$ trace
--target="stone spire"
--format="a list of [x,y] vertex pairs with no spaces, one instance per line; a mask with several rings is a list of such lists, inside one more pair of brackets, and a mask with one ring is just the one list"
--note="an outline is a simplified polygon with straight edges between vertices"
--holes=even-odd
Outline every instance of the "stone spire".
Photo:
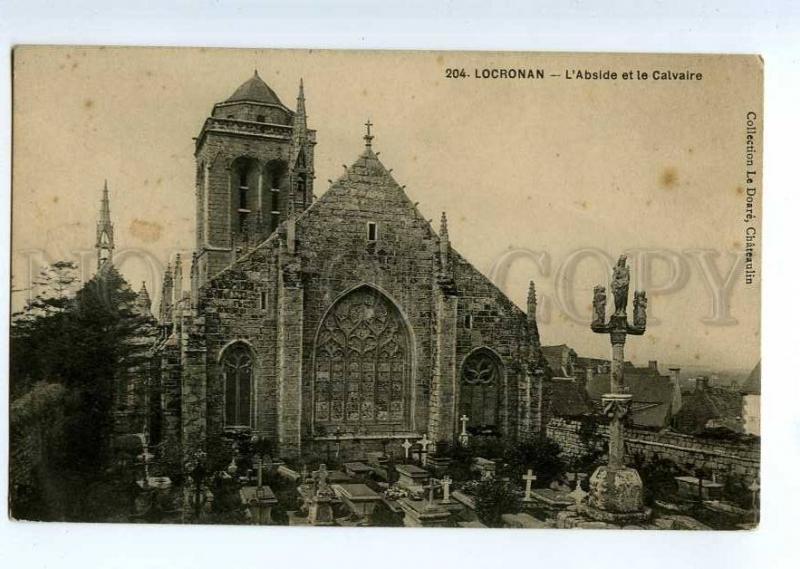
[[443,273],[444,272],[449,272],[449,256],[450,248],[449,233],[447,223],[446,213],[442,211],[440,222],[439,238],[440,260]]
[[136,304],[137,308],[141,314],[147,316],[151,315],[151,310],[152,304],[150,296],[148,291],[146,287],[146,284],[143,280],[141,287],[137,295]]
[[160,321],[164,324],[168,323],[170,319],[170,309],[172,301],[173,291],[173,273],[170,264],[168,263],[163,276],[161,296],[160,302],[159,317]]
[[452,270],[450,255],[450,244],[446,213],[442,212],[439,231],[439,267],[438,284],[446,294],[451,295],[456,294],[456,288]]
[[101,202],[100,213],[97,225],[96,239],[97,261],[97,266],[98,270],[102,269],[104,265],[113,263],[114,237],[114,229],[110,214],[110,205],[107,181],[105,179]]
[[313,178],[313,161],[310,154],[311,143],[307,126],[307,117],[303,81],[301,77],[298,92],[295,112],[292,118],[292,140],[289,165],[291,169],[290,178],[291,198],[288,202],[289,215],[291,218],[295,214],[296,202],[301,200],[303,209],[310,205],[312,192],[311,182]]
[[540,346],[540,339],[536,314],[538,302],[536,292],[535,283],[532,279],[529,284],[529,287],[527,299],[527,319],[529,332],[532,338],[533,346],[534,351],[538,351]]
[[182,285],[182,276],[183,272],[182,265],[182,261],[179,252],[176,256],[173,277],[173,288],[172,303],[174,307],[181,300],[183,288]]

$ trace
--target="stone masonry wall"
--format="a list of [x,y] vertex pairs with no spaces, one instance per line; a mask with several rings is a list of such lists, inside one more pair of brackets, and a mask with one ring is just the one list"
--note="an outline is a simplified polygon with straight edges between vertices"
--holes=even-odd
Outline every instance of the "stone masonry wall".
[[[760,468],[760,442],[757,438],[746,441],[732,441],[703,438],[671,432],[657,432],[628,427],[625,432],[626,438],[625,445],[626,459],[630,462],[635,454],[642,454],[648,461],[656,456],[668,459],[690,470],[701,466],[723,478],[730,473],[748,479],[758,478]],[[569,459],[581,456],[587,449],[583,444],[579,435],[580,422],[561,418],[553,418],[548,422],[546,430],[548,437],[560,445],[564,456]],[[609,428],[605,425],[598,425],[598,434],[607,440]]]

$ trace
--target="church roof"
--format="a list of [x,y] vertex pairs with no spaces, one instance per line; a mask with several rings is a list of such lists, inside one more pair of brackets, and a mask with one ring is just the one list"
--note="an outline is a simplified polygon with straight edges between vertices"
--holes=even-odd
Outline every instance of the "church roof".
[[256,70],[253,76],[243,83],[225,102],[239,102],[248,101],[260,103],[284,106],[275,93],[260,77]]

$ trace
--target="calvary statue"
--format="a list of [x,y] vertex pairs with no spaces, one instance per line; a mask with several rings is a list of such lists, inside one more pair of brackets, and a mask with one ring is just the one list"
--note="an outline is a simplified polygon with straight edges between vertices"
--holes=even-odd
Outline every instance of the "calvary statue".
[[626,315],[628,294],[630,282],[630,271],[626,264],[627,255],[621,255],[613,271],[613,275],[611,284],[611,288],[614,296],[615,309],[614,316],[622,316]]

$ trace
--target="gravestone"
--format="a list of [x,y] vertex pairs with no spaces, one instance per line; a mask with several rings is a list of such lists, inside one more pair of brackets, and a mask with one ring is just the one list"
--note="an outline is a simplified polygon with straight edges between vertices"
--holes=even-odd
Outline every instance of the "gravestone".
[[362,462],[350,462],[343,465],[345,472],[350,476],[357,478],[366,478],[373,472],[373,468],[367,465]]
[[377,504],[382,501],[382,496],[364,484],[339,484],[333,486],[334,492],[344,503],[352,513],[363,521],[365,525],[371,525],[372,515]]
[[496,465],[495,461],[481,457],[476,457],[473,462],[472,470],[480,475],[481,480],[486,480],[494,478],[496,471]]
[[240,498],[242,503],[247,507],[250,517],[251,523],[255,525],[268,525],[272,523],[271,513],[273,506],[277,504],[278,500],[270,487],[262,484],[261,486],[245,486],[240,491]]
[[428,471],[414,464],[402,464],[395,467],[399,477],[397,485],[410,491],[418,492],[421,491],[424,485],[427,484],[430,478]]

